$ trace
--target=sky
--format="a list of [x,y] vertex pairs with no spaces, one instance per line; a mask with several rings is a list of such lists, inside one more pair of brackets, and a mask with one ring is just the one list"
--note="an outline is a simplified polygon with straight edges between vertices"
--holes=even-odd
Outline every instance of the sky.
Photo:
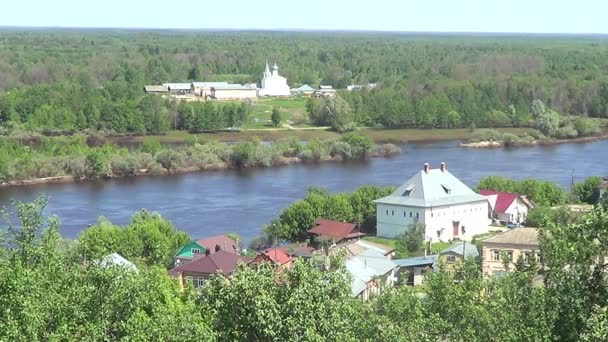
[[254,29],[273,30],[277,29],[406,31],[427,32],[498,32],[521,33],[608,33],[608,0],[365,0],[230,0],[200,1],[143,0],[35,0],[21,1],[3,0],[0,9],[0,26],[71,27],[169,28],[190,29]]

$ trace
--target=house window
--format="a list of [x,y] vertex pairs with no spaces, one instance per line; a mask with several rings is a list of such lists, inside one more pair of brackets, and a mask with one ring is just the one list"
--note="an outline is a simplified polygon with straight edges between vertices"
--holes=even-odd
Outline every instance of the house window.
[[202,287],[204,285],[205,279],[202,277],[197,277],[197,287]]
[[414,188],[414,185],[409,185],[405,190],[403,194],[402,195],[402,196],[406,196],[406,197],[410,195]]
[[406,212],[404,210],[403,215],[405,218],[406,216]]
[[386,213],[387,217],[388,216],[388,212],[389,212],[387,208]]
[[392,212],[392,216],[394,216],[394,210],[390,211]]
[[412,218],[412,214],[414,213],[411,212],[409,213],[410,215],[409,214],[410,218]]
[[508,260],[512,262],[513,260],[513,251],[511,250],[507,251],[506,250],[506,255]]
[[456,261],[456,257],[451,255],[449,256],[447,256],[447,262],[450,263],[455,263]]
[[200,249],[196,248],[192,248],[191,251],[192,254],[199,254],[201,253]]
[[493,250],[492,253],[492,261],[500,261],[501,259],[500,255],[500,251],[498,250]]
[[531,260],[532,254],[531,252],[525,252],[524,255],[524,263],[529,264]]
[[442,184],[443,185],[441,185],[443,189],[446,194],[450,194],[451,193],[451,189],[447,186]]
[[416,219],[419,219],[419,213],[416,213]]
[[502,270],[503,271],[493,271],[492,274],[493,277],[498,277],[496,278],[504,277],[506,275],[506,271]]
[[461,226],[462,233],[463,235],[466,234],[466,230],[465,226]]

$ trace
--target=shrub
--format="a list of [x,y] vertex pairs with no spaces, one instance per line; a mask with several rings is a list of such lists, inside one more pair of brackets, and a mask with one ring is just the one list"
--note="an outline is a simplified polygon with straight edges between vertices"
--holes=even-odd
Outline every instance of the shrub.
[[139,151],[141,152],[148,153],[152,155],[154,155],[164,148],[162,146],[160,143],[157,139],[148,138],[144,140],[144,141],[139,147]]
[[339,156],[342,160],[347,160],[351,158],[352,156],[351,146],[347,143],[342,141],[334,141],[331,143],[330,150],[330,156],[333,157]]
[[474,131],[470,140],[471,142],[492,141],[502,141],[502,134],[499,132],[495,130],[491,129],[479,129]]
[[232,148],[232,152],[230,157],[230,161],[231,165],[238,167],[247,167],[254,158],[255,154],[255,147],[253,143],[249,142],[240,142]]
[[161,151],[156,155],[156,161],[164,168],[169,171],[176,168],[183,166],[185,161],[185,156],[180,152],[176,151],[172,149],[165,149]]
[[565,126],[560,128],[555,132],[555,136],[558,138],[563,139],[570,139],[578,137],[578,133],[574,128],[572,125],[569,124]]
[[373,149],[372,154],[374,156],[387,157],[394,156],[400,154],[401,150],[399,147],[393,144],[389,143],[385,144],[377,145],[375,145]]
[[348,133],[341,135],[339,141],[349,144],[351,148],[352,156],[356,158],[365,158],[371,150],[373,143],[372,139],[366,136],[354,133]]

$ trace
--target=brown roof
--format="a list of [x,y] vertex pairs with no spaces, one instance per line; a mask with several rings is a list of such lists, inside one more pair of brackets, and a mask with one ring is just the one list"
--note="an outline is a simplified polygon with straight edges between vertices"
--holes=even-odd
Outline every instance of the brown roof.
[[531,228],[522,227],[509,230],[488,239],[484,240],[484,243],[503,244],[510,244],[533,245],[540,245],[538,238],[538,232],[536,228]]
[[356,228],[356,224],[352,223],[347,223],[320,218],[315,221],[315,227],[311,228],[308,232],[319,236],[324,237],[343,239],[363,236],[366,234],[359,232]]
[[202,239],[196,240],[198,244],[207,249],[212,254],[217,250],[215,249],[223,250],[231,253],[238,254],[237,243],[232,239],[225,235],[220,235]]
[[221,273],[227,275],[231,274],[239,263],[249,263],[252,259],[248,257],[239,255],[222,250],[207,256],[203,256],[196,259],[193,262],[176,267],[168,271],[171,275],[175,276],[183,272],[189,272],[209,274]]
[[605,181],[599,185],[599,188],[602,189],[608,189],[608,180],[606,181]]

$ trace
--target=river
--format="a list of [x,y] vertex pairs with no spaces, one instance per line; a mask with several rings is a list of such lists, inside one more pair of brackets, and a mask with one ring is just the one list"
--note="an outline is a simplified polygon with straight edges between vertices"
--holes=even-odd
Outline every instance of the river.
[[465,149],[457,147],[458,141],[433,143],[419,143],[402,145],[402,154],[392,159],[373,159],[365,162],[327,163],[316,165],[294,165],[276,168],[218,171],[168,176],[128,178],[66,184],[50,184],[0,189],[0,206],[8,205],[11,199],[28,201],[43,193],[48,194],[50,202],[46,213],[57,215],[62,223],[61,234],[67,238],[75,238],[82,229],[95,222],[100,215],[118,224],[126,224],[133,213],[143,208],[159,212],[174,222],[176,226],[197,238],[235,231],[247,240],[260,233],[260,229],[292,202],[303,197],[310,186],[322,187],[332,191],[351,191],[362,185],[371,184],[380,186],[401,184],[428,161],[432,167],[438,167],[441,161],[445,161],[450,171],[472,188],[482,176],[498,175],[519,179],[531,177],[553,181],[569,189],[573,169],[576,182],[593,175],[608,176],[608,141],[589,142],[507,149]]

